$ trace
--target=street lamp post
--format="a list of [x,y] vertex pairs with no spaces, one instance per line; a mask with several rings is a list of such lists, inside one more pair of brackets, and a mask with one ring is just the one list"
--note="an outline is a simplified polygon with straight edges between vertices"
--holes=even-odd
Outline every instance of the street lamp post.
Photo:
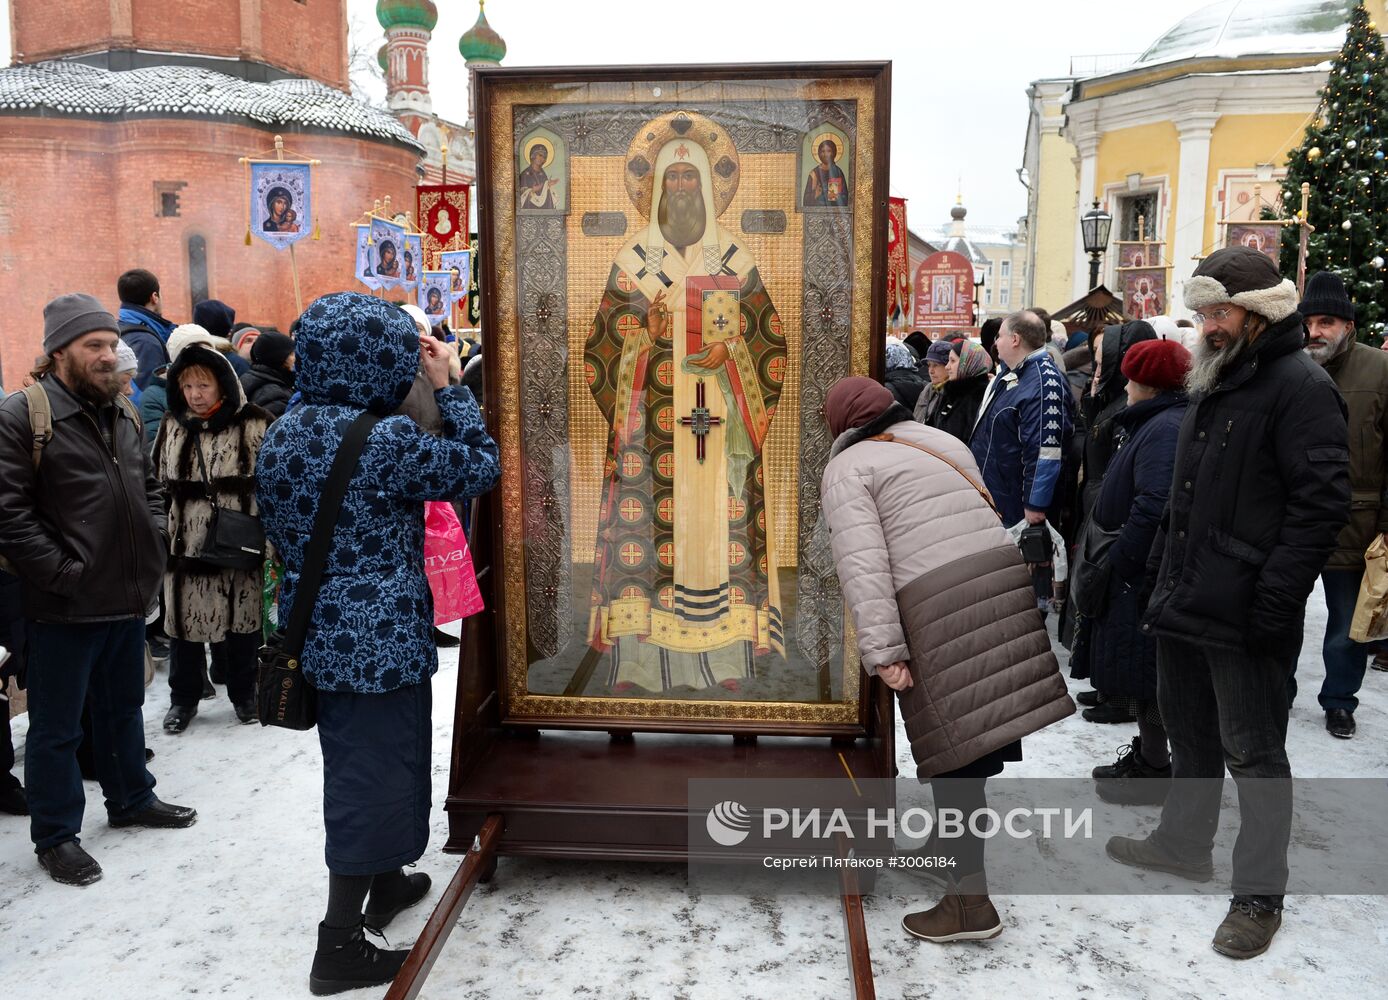
[[975,279],[973,283],[974,293],[973,314],[974,326],[980,326],[983,314],[982,296],[987,274],[980,268],[975,267]]
[[1100,255],[1105,251],[1108,244],[1113,220],[1111,214],[1101,209],[1099,200],[1095,198],[1092,208],[1080,218],[1084,250],[1090,255],[1090,271],[1089,286],[1091,290],[1099,284]]

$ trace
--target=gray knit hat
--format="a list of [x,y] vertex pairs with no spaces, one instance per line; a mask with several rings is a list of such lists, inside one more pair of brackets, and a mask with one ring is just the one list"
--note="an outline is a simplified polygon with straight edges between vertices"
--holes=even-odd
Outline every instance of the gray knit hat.
[[1233,246],[1216,251],[1201,262],[1184,286],[1184,305],[1193,312],[1228,302],[1262,316],[1272,323],[1280,322],[1297,311],[1298,298],[1296,287],[1291,281],[1283,279],[1276,265],[1266,255],[1245,246]]
[[119,333],[119,326],[114,316],[93,296],[83,293],[71,293],[57,297],[44,307],[44,325],[43,348],[45,354],[51,355],[85,334],[95,331],[108,331]]

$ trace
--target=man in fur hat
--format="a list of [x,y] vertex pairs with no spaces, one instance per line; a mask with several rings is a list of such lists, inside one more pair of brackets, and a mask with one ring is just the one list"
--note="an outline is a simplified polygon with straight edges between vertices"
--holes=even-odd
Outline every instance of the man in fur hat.
[[1266,951],[1281,921],[1292,810],[1291,772],[1286,751],[1290,680],[1301,643],[1306,600],[1349,518],[1350,488],[1346,408],[1329,374],[1303,351],[1304,331],[1295,288],[1266,256],[1245,247],[1229,247],[1206,257],[1183,288],[1201,336],[1186,384],[1191,400],[1179,434],[1161,566],[1141,629],[1157,638],[1158,702],[1172,745],[1173,780],[1158,828],[1145,839],[1114,837],[1107,844],[1109,856],[1122,863],[1207,883],[1214,876],[1211,857],[1226,765],[1238,785],[1242,821],[1233,859],[1233,901],[1211,944],[1217,952],[1235,958],[1251,958]]

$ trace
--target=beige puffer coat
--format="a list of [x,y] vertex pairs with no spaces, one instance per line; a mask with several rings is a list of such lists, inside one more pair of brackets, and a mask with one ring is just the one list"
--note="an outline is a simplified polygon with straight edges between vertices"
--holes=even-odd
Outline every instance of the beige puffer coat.
[[[838,575],[855,624],[862,665],[869,672],[898,661],[908,661],[915,686],[899,696],[905,725],[921,780],[959,768],[1074,712],[1036,604],[1030,574],[995,513],[975,488],[952,466],[902,442],[919,444],[950,459],[976,483],[982,480],[968,446],[951,435],[916,423],[905,409],[895,406],[871,425],[845,432],[836,440],[823,476],[822,503],[830,528]],[[868,440],[885,432],[897,440]]]

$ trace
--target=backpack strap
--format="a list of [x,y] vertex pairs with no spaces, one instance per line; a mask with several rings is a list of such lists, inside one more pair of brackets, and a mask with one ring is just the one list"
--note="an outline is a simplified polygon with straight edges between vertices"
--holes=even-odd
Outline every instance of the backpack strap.
[[53,436],[52,416],[49,397],[39,380],[21,390],[27,400],[32,439],[32,464],[35,470],[39,467],[43,449]]
[[119,394],[116,398],[117,407],[126,417],[131,418],[143,441],[144,430],[143,421],[135,404],[125,394]]

